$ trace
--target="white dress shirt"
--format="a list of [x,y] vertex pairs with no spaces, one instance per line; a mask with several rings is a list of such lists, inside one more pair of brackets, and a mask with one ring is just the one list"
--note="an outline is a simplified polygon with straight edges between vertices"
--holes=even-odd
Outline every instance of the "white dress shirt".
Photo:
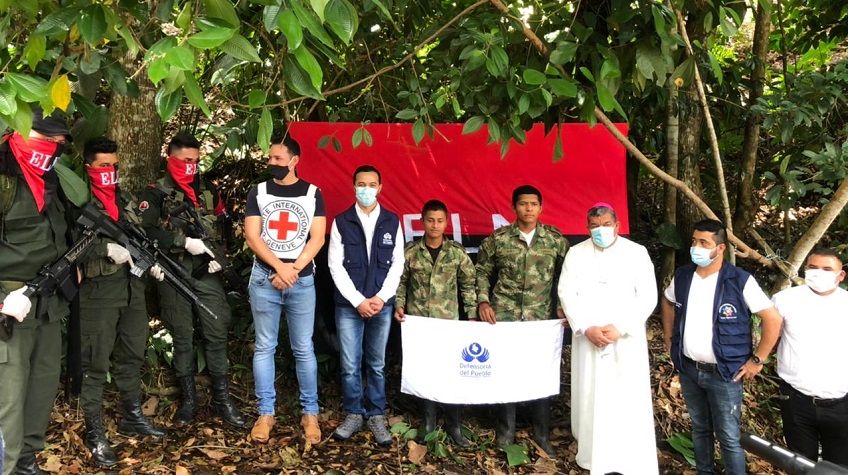
[[[336,287],[344,298],[356,308],[367,298],[358,291],[344,267],[344,247],[337,226],[335,218],[332,225],[328,254],[328,265]],[[392,298],[395,294],[402,274],[404,262],[404,245],[402,228],[399,223],[392,253],[392,263],[382,286],[376,295],[385,302]],[[378,205],[367,215],[358,204],[354,206],[358,218],[362,225],[365,236],[367,256],[370,264],[371,246],[375,229],[382,208]]]
[[[712,344],[713,340],[713,321],[715,314],[714,304],[716,288],[719,272],[714,273],[702,279],[695,271],[693,276],[688,295],[686,320],[682,338],[683,354],[687,357],[695,361],[710,363],[717,363]],[[753,314],[772,307],[772,303],[759,286],[754,278],[750,275],[743,289],[743,298],[748,309]],[[664,292],[664,296],[671,302],[676,304],[673,278],[671,282]]]
[[848,331],[848,292],[838,287],[832,294],[824,296],[816,294],[805,285],[783,290],[772,297],[776,308],[783,318],[783,324],[777,352],[778,363],[777,370],[780,377],[798,391],[804,394],[827,399],[840,398],[848,394],[848,372],[843,368],[848,359],[848,346],[845,341]]

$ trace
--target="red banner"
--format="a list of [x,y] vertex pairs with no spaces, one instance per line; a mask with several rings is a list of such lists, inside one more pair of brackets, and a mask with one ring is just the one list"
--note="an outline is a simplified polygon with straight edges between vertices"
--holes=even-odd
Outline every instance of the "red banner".
[[[362,125],[355,123],[319,123],[302,122],[291,124],[290,131],[302,148],[298,175],[322,188],[327,210],[328,221],[355,202],[351,175],[359,165],[370,164],[381,170],[383,187],[379,200],[381,205],[401,215],[406,240],[424,234],[419,219],[422,206],[427,200],[438,199],[446,203],[451,217],[447,232],[460,242],[458,236],[487,236],[496,228],[515,220],[511,205],[512,189],[527,183],[538,188],[543,196],[543,211],[539,221],[557,226],[565,235],[589,234],[586,228],[586,212],[597,201],[606,201],[614,207],[621,222],[621,234],[628,234],[627,196],[624,147],[602,126],[591,128],[586,124],[563,124],[560,134],[564,153],[562,160],[552,160],[556,129],[545,137],[543,125],[539,124],[529,131],[525,145],[512,143],[506,156],[501,159],[499,145],[486,145],[488,132],[484,126],[478,133],[462,135],[462,124],[438,124],[433,139],[425,138],[416,146],[411,133],[412,124],[371,124],[366,127],[374,141],[370,147],[363,142],[354,149],[351,144],[352,135]],[[318,143],[325,135],[337,139],[342,145],[342,152],[336,151],[332,144],[320,149]],[[617,124],[618,129],[627,134],[627,124]]]

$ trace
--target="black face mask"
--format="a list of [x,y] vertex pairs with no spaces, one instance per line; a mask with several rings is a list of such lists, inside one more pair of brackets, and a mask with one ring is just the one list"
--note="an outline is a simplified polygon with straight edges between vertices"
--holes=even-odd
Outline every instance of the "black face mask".
[[284,180],[288,175],[290,171],[288,167],[286,166],[273,165],[269,165],[269,169],[270,173],[274,179],[279,180]]

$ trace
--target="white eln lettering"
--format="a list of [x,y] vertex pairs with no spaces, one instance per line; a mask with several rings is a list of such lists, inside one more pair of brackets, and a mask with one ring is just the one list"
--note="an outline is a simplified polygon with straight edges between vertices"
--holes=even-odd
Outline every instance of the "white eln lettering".
[[53,164],[52,155],[49,155],[38,152],[32,152],[32,155],[30,159],[30,164],[39,168],[45,171],[49,171],[52,167]]
[[117,184],[116,175],[115,177],[115,172],[100,172],[101,180],[102,185],[110,185]]
[[193,175],[197,173],[197,163],[193,162],[187,162],[186,165],[186,174],[191,175]]

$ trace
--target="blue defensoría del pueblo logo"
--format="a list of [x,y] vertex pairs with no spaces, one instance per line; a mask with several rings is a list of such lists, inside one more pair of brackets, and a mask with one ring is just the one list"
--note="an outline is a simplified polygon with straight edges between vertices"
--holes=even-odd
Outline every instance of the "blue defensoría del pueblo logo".
[[477,342],[474,342],[461,350],[460,377],[486,378],[491,376],[492,365],[488,362],[490,358],[490,351]]

